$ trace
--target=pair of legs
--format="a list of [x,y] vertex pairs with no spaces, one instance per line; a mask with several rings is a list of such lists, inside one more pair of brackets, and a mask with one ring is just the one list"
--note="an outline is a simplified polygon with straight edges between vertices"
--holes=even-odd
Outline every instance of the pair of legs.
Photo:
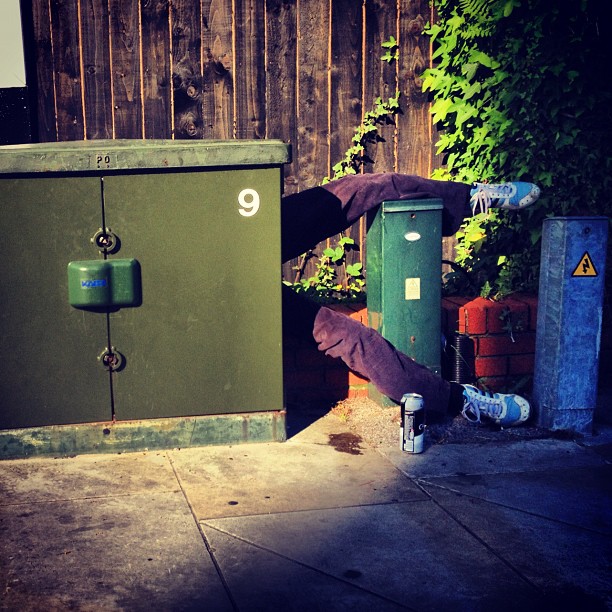
[[[283,261],[297,257],[320,242],[348,228],[362,216],[385,200],[440,198],[444,202],[443,219],[443,236],[454,235],[469,212],[470,187],[464,184],[426,179],[416,176],[387,173],[348,176],[333,182],[283,198],[281,210],[281,242]],[[284,323],[287,333],[296,332],[305,337],[314,339],[319,349],[328,355],[342,359],[349,368],[368,379],[384,394],[398,403],[406,392],[421,393],[428,411],[446,413],[449,402],[450,384],[396,349],[377,332],[339,313],[311,302],[287,287],[283,287],[283,309]]]
[[[443,202],[442,232],[444,236],[454,235],[465,218],[470,215],[471,186],[459,183],[432,180],[410,175],[386,173],[348,176],[325,185],[284,197],[281,206],[281,246],[283,262],[298,256],[327,238],[335,235],[348,228],[362,216],[386,200],[440,198]],[[285,332],[295,334],[314,340],[320,350],[330,356],[342,359],[349,368],[371,381],[380,392],[399,403],[405,393],[417,393],[423,396],[426,411],[444,414],[461,410],[464,389],[446,381],[398,350],[377,332],[346,316],[314,303],[284,285],[283,290],[283,315]],[[483,194],[480,190],[476,195],[481,199]]]

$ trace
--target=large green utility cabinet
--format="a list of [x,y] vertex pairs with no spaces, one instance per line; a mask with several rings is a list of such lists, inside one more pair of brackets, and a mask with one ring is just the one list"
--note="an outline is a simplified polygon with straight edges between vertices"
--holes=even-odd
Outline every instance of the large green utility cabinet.
[[55,425],[213,415],[279,413],[283,412],[280,279],[280,204],[283,164],[289,160],[289,147],[280,141],[97,141],[0,147],[0,264],[2,271],[0,315],[0,430]]
[[[438,199],[407,200],[385,201],[369,219],[366,259],[368,293],[368,310],[369,324],[405,354],[439,374],[441,370],[441,292],[442,220],[443,202]],[[374,387],[370,385],[369,394],[373,399],[384,405],[392,405],[392,401],[380,394]]]

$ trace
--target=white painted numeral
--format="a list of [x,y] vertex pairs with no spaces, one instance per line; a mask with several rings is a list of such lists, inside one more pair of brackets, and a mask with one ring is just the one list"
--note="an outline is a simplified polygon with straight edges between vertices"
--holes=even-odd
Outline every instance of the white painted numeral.
[[257,191],[253,189],[248,188],[243,190],[238,194],[239,212],[240,214],[246,217],[252,217],[258,212],[260,204],[260,197]]

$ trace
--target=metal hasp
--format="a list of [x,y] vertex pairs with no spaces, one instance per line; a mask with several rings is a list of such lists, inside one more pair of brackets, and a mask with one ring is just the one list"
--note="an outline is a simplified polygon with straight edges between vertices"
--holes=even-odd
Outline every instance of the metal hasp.
[[[189,418],[244,414],[253,426],[269,427],[271,414],[284,414],[282,367],[280,213],[283,165],[290,160],[290,147],[280,141],[244,140],[222,141],[96,140],[0,147],[0,264],[4,273],[0,289],[0,430],[147,420],[152,423],[180,416],[183,428],[193,426]],[[235,442],[219,430],[205,437],[224,444]],[[271,430],[257,439],[284,439],[285,433]],[[239,441],[251,439],[246,427],[239,431]]]
[[[442,218],[443,202],[437,198],[424,200],[385,201],[368,220],[366,264],[367,280],[367,301],[369,325],[378,331],[401,351],[439,374],[441,369],[441,296]],[[381,395],[371,384],[369,390],[370,397],[382,405],[393,405],[392,400]]]
[[554,430],[569,430],[587,435],[591,433],[597,393],[599,353],[602,318],[604,278],[608,227],[608,217],[567,217],[546,219],[543,224],[542,248],[535,358],[533,399],[538,425]]

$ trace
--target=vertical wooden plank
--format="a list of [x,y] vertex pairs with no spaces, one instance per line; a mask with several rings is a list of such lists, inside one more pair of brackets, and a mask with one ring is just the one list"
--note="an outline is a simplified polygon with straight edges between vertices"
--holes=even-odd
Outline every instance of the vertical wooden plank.
[[202,48],[201,52],[203,69],[202,96],[202,115],[203,119],[202,132],[203,138],[229,139],[233,137],[233,102],[234,92],[232,66],[233,57],[232,36],[232,0],[202,0]]
[[51,10],[53,62],[55,69],[55,82],[57,125],[57,137],[58,141],[75,140],[83,140],[85,135],[84,127],[83,104],[81,88],[80,39],[77,0],[52,0]]
[[[432,166],[432,171],[441,167],[444,163],[444,153],[437,153],[437,145],[440,135],[437,131],[433,123],[431,115],[429,116],[429,137],[431,150]],[[435,2],[432,2],[429,9],[429,23],[437,23],[438,17]],[[431,68],[433,67],[432,52],[432,42],[429,37],[427,41],[428,46],[427,67]],[[431,101],[428,105],[428,113],[431,109]],[[451,258],[445,256],[446,259]],[[454,261],[454,254],[452,258]]]
[[[297,95],[297,20],[296,3],[288,0],[266,0],[266,26],[267,30],[266,49],[266,62],[268,73],[266,83],[266,133],[268,138],[278,138],[292,144],[292,163],[284,166],[284,191],[286,195],[297,192],[299,165],[297,144],[298,140]],[[293,282],[295,275],[294,266],[298,265],[298,260],[292,260],[282,265],[282,275],[285,280]]]
[[298,156],[300,165],[298,180],[300,190],[318,185],[329,172],[329,62],[330,0],[298,0],[298,65],[297,70],[299,87],[297,111],[299,120],[297,150],[294,154]]
[[203,133],[202,108],[201,23],[200,3],[189,0],[173,0],[172,23],[173,83],[175,138],[201,138]]
[[139,12],[139,0],[110,0],[110,32],[112,68],[112,85],[114,112],[114,128],[113,137],[118,138],[143,138],[141,83]]
[[144,137],[149,138],[167,139],[172,137],[172,97],[171,76],[170,27],[169,0],[141,1],[141,21],[144,119]]
[[266,51],[267,76],[266,83],[266,137],[270,139],[279,139],[292,144],[294,149],[292,163],[284,166],[284,184],[285,194],[296,192],[298,170],[297,147],[297,93],[296,70],[297,61],[296,20],[296,3],[285,0],[267,0],[266,9],[267,38]]
[[351,140],[356,128],[361,122],[362,110],[362,4],[355,0],[333,0],[331,18],[331,49],[332,63],[331,72],[330,113],[331,117],[330,154],[332,166],[343,159],[347,150],[351,145]]
[[261,139],[265,137],[265,85],[266,81],[265,66],[265,16],[264,11],[265,3],[260,0],[235,0],[235,57],[234,76],[235,98],[235,138]]
[[57,140],[57,129],[55,107],[56,102],[55,97],[54,68],[51,33],[51,18],[48,0],[33,0],[32,5],[32,28],[34,39],[32,43],[36,48],[33,54],[35,58],[36,84],[33,90],[37,94],[36,106],[37,110],[38,138],[39,142],[53,142]]
[[429,39],[421,33],[429,18],[429,6],[427,0],[400,0],[400,39],[399,82],[402,93],[402,102],[403,114],[398,117],[398,171],[425,176],[430,175],[432,163],[430,136],[430,120],[427,94],[422,92],[422,80],[420,76],[429,63]]
[[111,96],[109,19],[107,2],[99,0],[80,0],[80,8],[83,76],[84,88],[84,105],[86,132],[85,139],[112,138],[113,133],[112,100]]
[[[355,0],[333,0],[331,14],[331,66],[330,117],[330,152],[331,166],[341,161],[351,144],[355,129],[360,124],[362,117],[362,3]],[[353,264],[360,261],[361,221],[346,231],[345,235],[355,240],[356,248],[347,252],[346,264]],[[343,283],[345,279],[343,272],[338,282]],[[331,239],[331,244],[335,245],[339,237]]]
[[[399,36],[397,29],[397,0],[366,0],[365,10],[366,14],[365,36],[364,87],[364,110],[368,111],[372,109],[375,99],[379,97],[386,101],[397,92],[397,62],[389,63],[380,59],[385,52],[381,45],[392,36],[397,40]],[[392,172],[396,167],[395,145],[396,141],[396,125],[387,125],[379,127],[379,135],[384,139],[369,149],[373,164],[365,170],[377,172]],[[403,108],[405,100],[400,99],[400,104]]]

